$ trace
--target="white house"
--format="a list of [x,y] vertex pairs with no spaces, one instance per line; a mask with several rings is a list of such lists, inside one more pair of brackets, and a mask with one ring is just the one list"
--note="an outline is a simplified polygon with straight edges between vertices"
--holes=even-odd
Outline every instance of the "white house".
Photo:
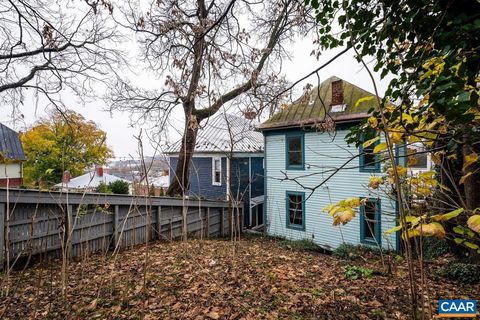
[[131,182],[129,181],[115,176],[104,172],[104,168],[100,166],[97,166],[94,171],[89,172],[77,177],[70,179],[70,175],[68,171],[65,172],[61,183],[56,184],[54,187],[56,189],[66,191],[83,191],[94,192],[98,187],[101,183],[107,184],[117,181],[126,181],[130,186]]

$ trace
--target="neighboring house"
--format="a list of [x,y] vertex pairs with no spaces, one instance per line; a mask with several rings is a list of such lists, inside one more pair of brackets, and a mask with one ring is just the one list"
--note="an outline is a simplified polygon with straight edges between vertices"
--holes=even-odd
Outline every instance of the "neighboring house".
[[22,185],[23,181],[23,163],[26,159],[26,158],[18,133],[15,131],[0,123],[0,187],[18,187]]
[[168,174],[168,170],[164,170],[166,174],[159,176],[150,176],[148,179],[148,187],[146,179],[143,179],[139,182],[135,181],[133,185],[133,195],[148,196],[146,195],[155,196],[164,196],[166,191],[168,188],[170,181],[169,175]]
[[[263,213],[261,208],[262,204],[261,200],[264,193],[263,160],[263,135],[255,129],[255,122],[246,118],[227,114],[219,114],[204,122],[203,127],[199,129],[189,175],[190,183],[188,195],[210,199],[235,199],[243,202],[245,211],[243,223],[243,227],[255,227],[263,224]],[[170,165],[170,182],[174,181],[181,141],[178,141],[165,151],[169,157]],[[256,208],[252,208],[255,204]]]
[[[365,99],[356,107],[357,100],[375,95],[337,77],[331,77],[293,104],[283,109],[259,127],[265,135],[265,203],[267,234],[294,239],[310,239],[317,244],[328,249],[334,249],[343,243],[373,245],[380,244],[385,248],[398,249],[398,234],[391,234],[386,238],[382,235],[385,231],[396,225],[396,201],[382,192],[375,192],[367,188],[370,175],[381,175],[382,165],[372,152],[374,145],[364,150],[348,144],[345,140],[351,126],[368,117],[368,110],[377,104],[376,99]],[[322,210],[328,205],[350,197],[368,198],[367,204],[361,207],[355,218],[344,226],[333,226],[331,217]]]
[[89,172],[77,177],[70,179],[70,175],[68,171],[64,173],[62,182],[55,185],[54,186],[55,189],[66,191],[79,191],[96,192],[96,190],[101,183],[108,184],[119,180],[124,181],[131,184],[129,181],[115,176],[104,172],[104,168],[98,165],[93,171]]
[[430,171],[434,165],[431,159],[431,154],[426,152],[426,146],[421,142],[417,142],[408,146],[407,148],[417,153],[414,155],[416,162],[408,167],[408,172],[413,175],[427,171]]

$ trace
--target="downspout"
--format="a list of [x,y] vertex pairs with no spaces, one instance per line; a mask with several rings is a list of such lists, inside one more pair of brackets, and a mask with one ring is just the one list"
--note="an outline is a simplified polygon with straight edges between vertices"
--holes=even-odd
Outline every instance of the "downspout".
[[267,221],[267,208],[268,204],[267,187],[267,145],[266,132],[261,132],[263,133],[264,147],[263,169],[264,187],[264,198],[262,214],[263,214],[263,226],[264,234],[267,234],[267,226],[268,228]]
[[252,165],[251,160],[252,159],[250,155],[249,158],[249,182],[248,180],[249,186],[249,195],[248,199],[249,213],[249,219],[248,223],[252,226],[253,226],[252,221],[252,216],[251,199],[251,190],[252,182],[251,165]]
[[230,157],[227,156],[226,161],[226,200],[229,201],[231,197],[230,194],[231,190],[230,192]]

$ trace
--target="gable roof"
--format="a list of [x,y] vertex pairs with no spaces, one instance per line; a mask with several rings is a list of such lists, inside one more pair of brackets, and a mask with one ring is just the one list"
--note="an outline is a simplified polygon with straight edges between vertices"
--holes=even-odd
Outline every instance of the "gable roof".
[[[355,105],[360,98],[371,97],[375,97],[375,95],[361,88],[335,76],[332,76],[310,91],[308,95],[304,94],[302,97],[277,113],[260,126],[259,130],[270,130],[274,129],[296,127],[315,124],[324,121],[326,113],[325,108],[334,122],[349,122],[362,119],[369,116],[368,110],[372,107],[378,106],[377,98],[360,102],[356,108]],[[332,82],[342,81],[345,110],[332,113]]]
[[104,172],[102,176],[98,175],[95,170],[87,173],[76,177],[71,179],[67,184],[62,182],[55,185],[54,187],[59,188],[66,187],[64,188],[81,189],[91,189],[95,188],[99,186],[101,182],[108,184],[112,182],[120,180],[125,182],[132,183],[126,180]]
[[25,161],[26,159],[22,145],[19,136],[17,132],[4,125],[0,123],[0,154],[3,158],[12,160]]
[[[263,152],[263,135],[255,129],[258,123],[235,115],[221,113],[206,121],[203,127],[199,128],[195,146],[195,152],[216,153],[223,153],[234,152],[242,153]],[[180,152],[181,144],[181,140],[179,140],[166,149],[165,153],[170,154]]]

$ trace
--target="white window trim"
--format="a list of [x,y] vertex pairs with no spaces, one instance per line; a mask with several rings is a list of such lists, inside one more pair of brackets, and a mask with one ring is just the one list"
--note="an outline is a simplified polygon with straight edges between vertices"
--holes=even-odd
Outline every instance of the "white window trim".
[[[220,157],[213,157],[212,160],[212,185],[219,186],[223,185],[222,184],[222,162]],[[218,160],[220,164],[220,173],[219,178],[220,176],[220,181],[218,182],[215,181],[215,161]]]

